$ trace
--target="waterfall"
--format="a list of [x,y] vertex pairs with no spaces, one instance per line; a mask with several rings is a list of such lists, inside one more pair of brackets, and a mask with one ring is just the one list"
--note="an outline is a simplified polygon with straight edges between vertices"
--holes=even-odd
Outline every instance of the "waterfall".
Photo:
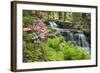
[[58,27],[58,25],[54,22],[52,22],[54,27]]
[[55,30],[61,32],[69,32],[69,30],[68,29],[64,29],[58,28],[58,26],[55,22],[49,21],[50,27]]
[[57,28],[58,25],[51,21],[49,21],[49,23],[52,29],[58,30],[59,32],[59,28]]
[[67,40],[73,42],[74,42],[78,45],[76,46],[83,48],[89,52],[90,50],[89,43],[87,41],[86,37],[82,31],[77,31],[76,34],[73,34],[72,31],[71,31],[68,29],[66,29],[58,28],[58,26],[55,22],[49,21],[49,23],[52,29],[56,30],[55,34],[56,33],[58,33],[62,32],[66,35],[64,35],[66,39],[67,36]]
[[73,33],[69,31],[68,33],[67,31],[68,40],[70,41],[74,41]]
[[86,37],[83,32],[79,31],[75,34],[75,36],[74,37],[76,42],[78,46],[83,48],[87,50],[88,52],[89,50],[89,43],[87,41]]

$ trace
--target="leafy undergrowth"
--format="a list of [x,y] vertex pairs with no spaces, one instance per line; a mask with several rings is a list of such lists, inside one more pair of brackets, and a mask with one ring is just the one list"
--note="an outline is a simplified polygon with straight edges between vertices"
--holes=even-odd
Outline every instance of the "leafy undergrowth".
[[56,37],[48,38],[47,40],[40,42],[42,43],[36,44],[35,43],[33,44],[32,42],[28,43],[26,43],[26,48],[25,46],[24,52],[26,55],[26,61],[23,62],[27,62],[31,60],[31,62],[38,61],[38,62],[41,61],[56,61],[71,60],[77,60],[90,59],[90,54],[85,51],[84,49],[76,47],[76,45],[69,42],[66,42],[63,36],[61,35],[57,36],[54,36]]

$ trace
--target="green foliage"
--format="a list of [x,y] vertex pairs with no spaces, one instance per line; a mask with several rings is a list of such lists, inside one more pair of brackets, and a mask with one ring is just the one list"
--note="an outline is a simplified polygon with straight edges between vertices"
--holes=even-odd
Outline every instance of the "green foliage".
[[59,61],[64,60],[64,57],[62,52],[61,51],[57,51],[53,48],[48,46],[45,46],[44,49],[44,53],[46,56],[45,60],[48,61]]
[[25,49],[24,47],[24,52],[26,56],[29,60],[34,58],[35,53],[34,49],[34,45],[31,43],[27,43]]
[[60,43],[59,38],[55,37],[56,38],[49,38],[47,42],[48,44],[48,46],[55,48],[59,43],[59,41]]
[[32,16],[33,14],[34,13],[30,10],[23,10],[23,16]]
[[24,52],[26,55],[27,59],[34,61],[32,62],[36,61],[40,61],[41,60],[40,56],[41,52],[40,46],[38,44],[28,43],[26,45],[26,49],[25,47]]
[[24,25],[33,24],[36,22],[36,18],[31,16],[25,16],[23,19],[23,23]]
[[72,16],[72,18],[74,22],[78,22],[81,18],[81,14],[83,13],[73,13]]
[[44,50],[44,51],[46,55],[46,59],[49,61],[53,61],[57,60],[56,52],[53,48],[49,47],[46,47]]
[[47,45],[53,48],[56,48],[64,39],[65,38],[60,35],[58,38],[58,36],[54,36],[54,38],[48,38],[47,44],[49,44]]
[[80,48],[78,48],[74,45],[69,43],[65,43],[68,45],[66,46],[65,46],[64,42],[62,46],[62,43],[60,46],[60,50],[61,48],[64,55],[65,60],[79,60],[86,59],[90,59],[90,57],[89,53],[87,53],[84,49]]
[[[55,38],[47,40],[50,41],[48,42],[48,45],[56,50],[59,50],[60,52],[63,53],[63,56],[65,60],[80,60],[80,59],[90,59],[90,56],[89,53],[86,52],[84,49],[76,47],[76,45],[65,41],[64,38],[62,38],[62,36],[58,37],[57,36]],[[62,40],[61,39],[62,38]],[[62,42],[61,42],[62,41]],[[56,46],[56,47],[55,47]]]
[[64,51],[64,55],[66,60],[76,60],[89,59],[89,54],[85,51],[82,49],[76,48],[72,47],[74,48],[68,48],[68,49]]
[[29,34],[28,32],[23,31],[23,37],[24,41],[29,42],[30,41]]
[[27,43],[26,47],[24,51],[26,53],[26,57],[30,60],[31,59],[33,61],[55,61],[70,60],[79,60],[86,59],[90,59],[90,54],[85,51],[84,49],[76,47],[74,44],[70,43],[65,41],[63,36],[56,36],[53,38],[48,38],[48,39],[47,43],[46,41],[39,44]]

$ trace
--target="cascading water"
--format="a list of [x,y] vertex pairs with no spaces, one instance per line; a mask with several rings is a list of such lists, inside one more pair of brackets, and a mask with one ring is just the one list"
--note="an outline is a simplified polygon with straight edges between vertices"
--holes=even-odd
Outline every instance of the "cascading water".
[[76,42],[78,46],[83,48],[88,51],[90,50],[89,47],[89,43],[87,41],[86,37],[82,31],[78,31],[75,35],[74,37]]
[[87,41],[86,37],[82,31],[77,31],[76,34],[74,34],[68,29],[66,29],[58,28],[58,25],[53,21],[54,22],[50,21],[49,22],[49,23],[52,29],[56,30],[55,34],[56,33],[60,32],[58,33],[62,32],[66,35],[63,36],[67,37],[67,40],[73,42],[74,42],[78,45],[76,46],[83,48],[89,52],[90,50],[89,43]]
[[52,29],[56,29],[55,30],[59,31],[59,28],[56,27],[59,25],[55,24],[54,23],[54,22],[49,21],[49,23]]
[[74,41],[73,33],[69,31],[68,33],[67,31],[68,40],[70,41]]

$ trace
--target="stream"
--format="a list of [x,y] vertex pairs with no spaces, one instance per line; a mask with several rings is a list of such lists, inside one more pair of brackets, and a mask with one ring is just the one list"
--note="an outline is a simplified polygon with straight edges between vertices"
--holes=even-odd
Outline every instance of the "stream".
[[68,41],[76,43],[78,47],[79,47],[86,50],[86,51],[90,53],[90,49],[89,44],[85,35],[82,31],[78,30],[77,29],[76,33],[74,33],[69,29],[67,29],[59,28],[57,24],[53,21],[49,21],[50,27],[55,30],[57,31],[54,33],[64,33],[65,38],[69,39],[68,40]]

